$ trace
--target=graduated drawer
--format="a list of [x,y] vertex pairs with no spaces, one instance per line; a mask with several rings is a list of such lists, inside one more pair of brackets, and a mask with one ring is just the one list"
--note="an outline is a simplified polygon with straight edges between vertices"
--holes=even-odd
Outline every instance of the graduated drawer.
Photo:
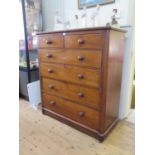
[[83,66],[92,67],[100,68],[101,64],[101,51],[97,50],[68,50],[54,50],[44,49],[40,49],[39,52],[39,57],[40,61],[47,62],[52,62],[68,64],[75,65]]
[[82,34],[80,35],[66,35],[65,38],[65,48],[79,48],[77,49],[82,48],[97,49],[101,49],[103,46],[103,34]]
[[62,82],[55,80],[43,78],[42,80],[43,90],[44,92],[51,93],[51,94],[66,98],[67,99],[78,102],[81,104],[97,109],[99,109],[99,90],[97,89],[92,89],[77,85],[71,84],[67,82]]
[[38,36],[38,48],[63,48],[63,38],[62,34],[55,34],[53,35],[49,34],[45,34],[47,35],[42,35]]
[[52,111],[67,117],[73,120],[83,124],[90,127],[94,129],[98,129],[99,125],[99,113],[95,110],[85,107],[69,101],[67,101],[55,96],[44,94],[43,95],[43,108],[45,108]]
[[42,77],[47,77],[62,80],[79,84],[84,85],[92,86],[98,88],[99,88],[100,72],[101,71],[96,69],[92,69],[77,67],[68,65],[54,64],[44,63],[40,63],[40,73]]

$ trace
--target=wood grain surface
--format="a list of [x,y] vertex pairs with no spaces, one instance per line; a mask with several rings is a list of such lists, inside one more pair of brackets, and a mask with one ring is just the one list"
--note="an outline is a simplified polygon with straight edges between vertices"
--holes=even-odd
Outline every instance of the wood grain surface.
[[69,50],[71,49],[66,50],[62,50],[44,49],[39,49],[39,60],[42,62],[49,62],[60,63],[72,65],[76,65],[80,66],[89,67],[100,68],[101,66],[101,51],[97,50],[74,50],[76,49]]
[[19,118],[19,155],[76,155],[134,155],[135,145],[134,138],[135,140],[134,131],[134,125],[125,121],[118,122],[118,124],[105,140],[103,143],[100,143],[95,139],[91,137],[56,120],[47,116],[42,114],[40,110],[34,110],[26,100],[20,100]]
[[99,109],[100,94],[98,89],[95,89],[81,86],[77,85],[71,84],[68,82],[64,82],[56,80],[54,80],[46,78],[42,78],[43,88],[43,92],[48,93],[61,97],[65,98],[69,100],[78,102],[78,104],[81,104],[92,108]]

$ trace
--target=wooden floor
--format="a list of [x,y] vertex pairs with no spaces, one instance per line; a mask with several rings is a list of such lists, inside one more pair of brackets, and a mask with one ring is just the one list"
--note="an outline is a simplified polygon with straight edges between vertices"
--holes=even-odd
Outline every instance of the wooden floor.
[[30,107],[27,101],[20,99],[20,155],[134,155],[134,125],[126,121],[119,122],[116,127],[109,135],[103,143],[100,143],[95,139],[68,126],[58,121],[47,116],[42,114],[40,110],[35,110]]

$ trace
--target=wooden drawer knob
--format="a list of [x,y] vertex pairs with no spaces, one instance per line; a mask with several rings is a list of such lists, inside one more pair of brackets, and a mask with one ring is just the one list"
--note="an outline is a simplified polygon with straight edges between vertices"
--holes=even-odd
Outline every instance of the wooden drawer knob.
[[84,44],[86,42],[82,39],[78,39],[78,44]]
[[79,116],[82,117],[86,116],[85,115],[85,112],[81,112],[83,111],[79,112]]
[[48,58],[52,58],[54,56],[51,54],[47,54],[46,57]]
[[81,61],[82,61],[86,58],[83,56],[78,56],[78,60]]
[[46,40],[46,42],[45,40],[46,44],[50,44],[54,43],[50,40]]
[[50,88],[48,89],[54,89],[55,88],[54,85],[50,84],[48,87]]
[[52,100],[53,101],[48,102],[51,103],[49,104],[53,106],[56,105],[56,102]]
[[84,75],[82,74],[78,74],[78,78],[81,79],[85,78],[84,77]]
[[82,98],[83,96],[84,98],[84,93],[80,92],[79,94],[78,92],[78,96]]
[[53,73],[53,70],[49,68],[48,71],[48,73]]

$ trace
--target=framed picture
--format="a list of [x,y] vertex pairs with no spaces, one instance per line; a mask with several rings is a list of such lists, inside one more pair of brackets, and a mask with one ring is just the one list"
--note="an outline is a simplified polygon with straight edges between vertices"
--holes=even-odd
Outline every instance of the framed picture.
[[114,0],[78,0],[78,8],[81,9],[86,6],[87,8],[90,7],[96,6],[97,4],[102,5],[110,3],[114,3],[116,1]]

